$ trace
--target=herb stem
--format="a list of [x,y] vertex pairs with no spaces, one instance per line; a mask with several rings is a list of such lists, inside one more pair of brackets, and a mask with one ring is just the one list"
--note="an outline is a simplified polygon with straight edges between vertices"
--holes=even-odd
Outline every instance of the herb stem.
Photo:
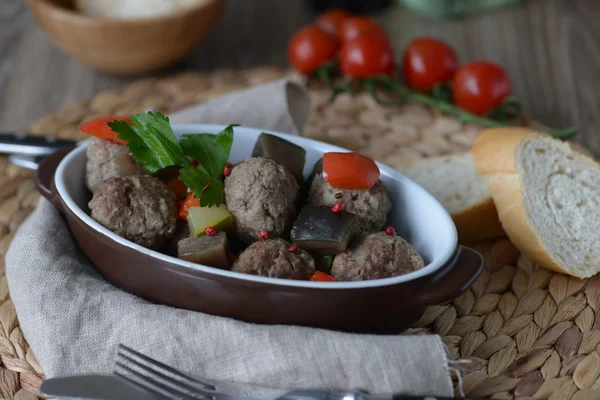
[[[454,115],[461,123],[470,123],[487,128],[500,127],[508,127],[512,125],[485,117],[481,117],[468,112],[446,101],[413,91],[399,82],[388,77],[384,76],[367,79],[365,82],[367,89],[374,97],[376,101],[381,102],[376,95],[374,83],[380,83],[390,91],[399,95],[407,102],[418,103],[426,105],[436,109],[443,113]],[[553,129],[543,130],[542,131],[554,137],[561,139],[565,139],[570,137],[577,133],[577,128],[569,128],[557,130]]]

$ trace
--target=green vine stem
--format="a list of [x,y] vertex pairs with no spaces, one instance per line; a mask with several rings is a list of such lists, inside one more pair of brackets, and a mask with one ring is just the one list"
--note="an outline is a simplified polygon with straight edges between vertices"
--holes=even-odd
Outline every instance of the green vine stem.
[[[344,79],[340,86],[336,86],[331,76],[338,73],[336,64],[331,63],[324,65],[315,72],[315,76],[327,87],[332,90],[332,99],[343,92],[354,93],[363,87],[379,104],[387,106],[396,105],[404,103],[418,103],[426,105],[446,114],[453,115],[462,123],[470,123],[487,128],[515,126],[505,122],[507,118],[521,115],[521,105],[515,98],[509,97],[497,108],[490,111],[487,116],[477,116],[449,102],[441,91],[436,91],[433,96],[414,91],[404,85],[399,81],[384,75],[364,79],[350,80]],[[540,131],[559,139],[567,139],[577,134],[577,129],[572,127],[564,129],[548,129]],[[398,100],[382,100],[377,92],[378,87],[385,89],[388,93],[396,95]]]

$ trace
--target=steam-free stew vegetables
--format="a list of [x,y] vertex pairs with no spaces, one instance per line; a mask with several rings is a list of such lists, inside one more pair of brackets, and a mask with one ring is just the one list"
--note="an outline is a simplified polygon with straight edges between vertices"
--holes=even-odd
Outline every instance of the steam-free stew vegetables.
[[[400,275],[422,267],[423,263],[414,249],[400,238],[389,238],[396,233],[391,226],[381,232],[393,206],[387,188],[379,179],[379,169],[372,159],[356,153],[324,153],[323,162],[317,163],[311,176],[304,182],[303,175],[306,150],[276,135],[264,134],[258,139],[251,157],[231,168],[227,164],[234,137],[232,125],[216,135],[204,133],[185,135],[179,140],[173,134],[168,119],[160,114],[146,113],[131,116],[129,120],[118,119],[114,122],[106,122],[116,135],[108,135],[101,126],[103,139],[94,139],[120,146],[128,151],[124,153],[143,168],[138,174],[111,178],[100,182],[90,204],[92,217],[110,230],[142,246],[177,255],[180,259],[221,269],[276,278],[322,281],[376,279]],[[385,253],[387,262],[403,267],[394,269],[374,269],[370,260]],[[309,202],[304,205],[299,184],[305,185]],[[184,197],[181,185],[185,185],[188,194]]]
[[314,205],[305,205],[302,209],[292,228],[291,235],[292,241],[304,249],[315,255],[326,256],[333,256],[345,250],[349,243],[353,242],[361,232],[357,217],[353,214],[346,212],[333,212],[329,207]]

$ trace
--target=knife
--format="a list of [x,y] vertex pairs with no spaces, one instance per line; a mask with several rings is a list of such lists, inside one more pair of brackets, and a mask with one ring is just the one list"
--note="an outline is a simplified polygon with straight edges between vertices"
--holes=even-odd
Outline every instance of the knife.
[[90,400],[94,399],[111,400],[157,400],[161,398],[115,375],[78,375],[80,376],[59,377],[44,380],[40,387],[40,392],[43,396],[50,397],[56,397],[64,399],[75,399]]
[[[40,388],[41,394],[48,397],[56,397],[66,399],[103,400],[123,400],[127,399],[155,400],[164,398],[146,391],[142,388],[116,375],[79,375],[75,376],[51,378],[44,381]],[[333,400],[337,399],[352,400],[469,400],[465,398],[446,397],[397,393],[391,396],[364,394],[337,395],[323,391],[303,390],[294,390],[266,398],[230,395],[219,391],[214,392],[213,400]],[[206,395],[198,398],[207,399]]]
[[25,133],[0,133],[0,154],[12,154],[28,156],[43,156],[51,154],[65,147],[76,145],[76,141],[60,139],[48,136],[36,136]]

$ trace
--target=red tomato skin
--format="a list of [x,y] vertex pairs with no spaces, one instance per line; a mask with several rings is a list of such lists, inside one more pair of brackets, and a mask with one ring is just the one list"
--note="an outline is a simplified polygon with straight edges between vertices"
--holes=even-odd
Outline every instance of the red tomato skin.
[[340,189],[357,190],[368,190],[376,183],[380,176],[380,171],[373,159],[356,152],[330,152],[323,155],[323,178],[332,186]]
[[476,115],[480,116],[484,115],[492,109],[500,105],[503,100],[511,94],[511,84],[508,76],[504,70],[498,65],[494,63],[486,61],[478,61],[472,63],[466,64],[459,68],[453,80],[453,97],[456,105]]
[[388,40],[388,37],[383,27],[371,18],[363,16],[354,16],[346,19],[340,26],[339,35],[341,41],[346,42],[362,37],[376,36],[383,40]]
[[311,73],[326,62],[334,60],[339,48],[339,44],[336,38],[314,25],[309,25],[299,30],[291,39],[288,46],[288,58],[293,67],[299,72],[305,74]]
[[118,120],[125,121],[132,125],[131,119],[127,116],[119,115],[115,115],[113,116],[108,116],[100,117],[84,122],[80,124],[79,128],[83,133],[94,136],[104,139],[111,140],[115,142],[123,144],[127,144],[127,142],[122,140],[118,138],[118,134],[112,131],[110,127],[106,123]]
[[332,34],[338,36],[340,28],[344,21],[352,15],[349,12],[343,9],[332,9],[323,13],[317,17],[314,23],[317,26],[327,33]]
[[380,74],[391,75],[394,70],[394,52],[389,42],[373,36],[371,37],[359,37],[343,44],[340,54],[340,67],[344,75],[348,77],[365,78]]
[[452,80],[458,68],[458,62],[454,50],[445,43],[437,39],[426,37],[419,37],[410,42],[405,51],[403,57],[403,73],[405,84],[414,89],[429,91],[437,84],[447,82]]
[[313,281],[317,281],[328,282],[336,281],[334,278],[327,274],[323,272],[319,271],[315,271],[309,280]]

